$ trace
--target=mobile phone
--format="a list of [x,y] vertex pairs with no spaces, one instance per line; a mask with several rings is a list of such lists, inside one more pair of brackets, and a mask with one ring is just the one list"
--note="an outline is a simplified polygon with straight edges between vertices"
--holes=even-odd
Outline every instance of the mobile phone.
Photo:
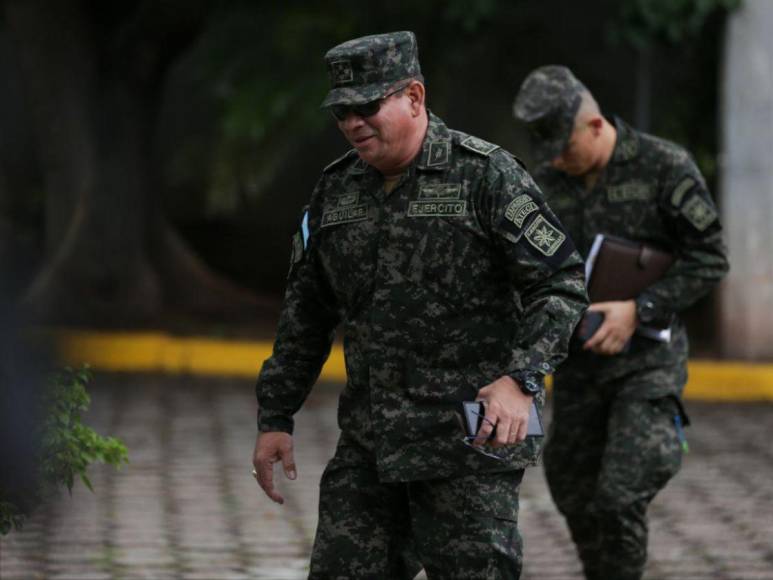
[[604,319],[604,315],[602,312],[594,311],[586,311],[580,321],[576,329],[576,338],[582,343],[584,343],[592,337],[603,323]]
[[[485,409],[482,401],[464,401],[462,404],[462,414],[466,437],[475,437],[482,426],[485,415]],[[527,429],[527,436],[540,437],[544,436],[544,430],[539,412],[537,408],[536,403],[532,401],[530,409],[529,419]],[[488,438],[489,440],[495,437],[496,431],[496,425]]]

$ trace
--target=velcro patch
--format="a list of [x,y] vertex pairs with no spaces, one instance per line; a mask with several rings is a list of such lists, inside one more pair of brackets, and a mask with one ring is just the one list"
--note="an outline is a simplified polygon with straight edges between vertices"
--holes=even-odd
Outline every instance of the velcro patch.
[[542,254],[549,257],[554,255],[559,249],[566,239],[566,235],[560,230],[554,226],[540,214],[534,219],[525,232],[524,235],[529,243]]
[[671,202],[674,207],[678,208],[681,204],[685,195],[696,183],[694,179],[690,177],[686,177],[678,184],[672,193],[671,198]]
[[330,68],[333,85],[336,86],[352,82],[354,77],[351,61],[346,59],[339,60],[330,62]]
[[450,200],[459,199],[461,194],[461,184],[457,183],[431,183],[420,186],[419,195],[418,194],[419,199],[444,200]]
[[460,145],[472,151],[480,154],[486,156],[490,155],[494,151],[499,148],[499,146],[488,142],[473,136],[469,136],[462,141],[461,141]]
[[639,181],[633,181],[628,183],[607,187],[607,197],[610,202],[645,201],[652,199],[653,188],[649,184]]
[[533,212],[538,210],[538,206],[528,194],[522,194],[509,203],[505,211],[505,217],[521,229],[523,225],[525,218]]
[[436,166],[445,164],[448,162],[450,153],[450,142],[446,141],[433,141],[429,143],[427,160],[426,165],[428,167]]
[[340,207],[344,207],[349,206],[356,205],[359,199],[359,192],[354,191],[356,192],[346,193],[339,196],[337,204]]
[[717,214],[713,207],[698,195],[693,195],[684,205],[681,210],[686,219],[698,230],[702,232],[717,219]]
[[368,219],[368,205],[357,205],[329,210],[323,213],[321,226],[322,228],[341,224],[363,221]]
[[449,201],[437,200],[439,201],[413,201],[409,202],[408,213],[408,217],[459,217],[468,215],[466,201],[451,200]]

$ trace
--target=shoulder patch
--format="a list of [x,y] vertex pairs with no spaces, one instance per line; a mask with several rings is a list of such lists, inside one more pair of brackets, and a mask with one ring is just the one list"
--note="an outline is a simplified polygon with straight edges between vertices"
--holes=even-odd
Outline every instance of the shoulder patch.
[[681,212],[685,217],[697,230],[702,232],[717,219],[717,213],[711,205],[698,195],[693,195],[682,207]]
[[505,211],[505,218],[511,221],[519,228],[523,227],[523,223],[527,216],[533,212],[539,210],[538,206],[530,196],[526,194],[522,194],[515,198],[507,207]]
[[355,149],[351,149],[324,167],[323,172],[326,173],[330,171],[336,167],[353,154],[357,154]]
[[540,214],[539,214],[525,231],[524,236],[529,243],[537,250],[544,255],[548,257],[553,256],[563,244],[566,239],[566,235],[559,229],[554,226]]
[[686,177],[680,181],[671,194],[671,204],[676,208],[680,207],[685,195],[697,182],[691,177]]
[[488,142],[473,136],[469,136],[460,142],[461,146],[469,150],[484,156],[489,156],[494,151],[500,148],[499,146]]

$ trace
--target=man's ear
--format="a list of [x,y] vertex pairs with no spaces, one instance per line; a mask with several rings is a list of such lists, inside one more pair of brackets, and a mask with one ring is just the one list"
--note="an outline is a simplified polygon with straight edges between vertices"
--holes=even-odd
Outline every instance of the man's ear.
[[411,109],[413,116],[418,116],[422,111],[425,99],[425,88],[422,82],[416,81],[412,81],[409,86],[405,89],[405,93],[411,101]]
[[595,116],[588,121],[588,125],[591,129],[595,137],[601,134],[602,129],[604,121],[601,116]]

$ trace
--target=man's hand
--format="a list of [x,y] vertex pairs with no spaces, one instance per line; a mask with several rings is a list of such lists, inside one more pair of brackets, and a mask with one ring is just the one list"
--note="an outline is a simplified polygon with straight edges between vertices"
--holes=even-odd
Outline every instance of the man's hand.
[[617,301],[603,302],[591,304],[588,310],[604,313],[604,321],[593,336],[582,346],[586,350],[590,350],[598,354],[607,355],[614,355],[620,353],[633,334],[637,326],[636,305],[635,300]]
[[252,461],[257,474],[258,483],[268,497],[276,503],[283,504],[284,500],[283,496],[275,490],[273,478],[273,464],[281,461],[286,476],[291,480],[295,480],[297,476],[293,455],[293,440],[290,434],[283,432],[265,432],[258,434]]
[[485,444],[495,425],[497,430],[495,438],[489,442],[494,448],[519,443],[526,438],[530,408],[533,397],[524,394],[515,380],[508,376],[503,376],[480,390],[476,400],[483,401],[486,411],[485,418],[473,444],[479,446]]

